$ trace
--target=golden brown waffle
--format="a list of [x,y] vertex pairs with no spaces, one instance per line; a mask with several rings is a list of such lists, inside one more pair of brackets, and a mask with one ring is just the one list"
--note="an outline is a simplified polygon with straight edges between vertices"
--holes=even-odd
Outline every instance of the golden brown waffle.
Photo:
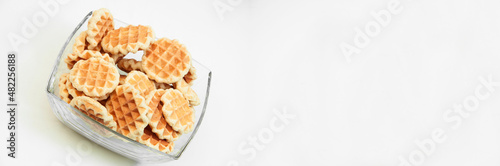
[[85,60],[88,59],[92,57],[96,57],[101,58],[109,62],[114,64],[115,63],[113,58],[109,57],[110,56],[106,53],[102,54],[101,52],[92,50],[83,50],[83,51],[77,54],[78,53],[72,53],[68,54],[65,60],[66,64],[67,63],[69,70],[70,68],[71,70],[75,63],[81,60]]
[[75,39],[75,42],[72,47],[73,51],[72,53],[78,56],[85,50],[100,51],[102,47],[99,45],[96,47],[92,48],[88,47],[90,46],[86,39],[87,35],[87,31],[82,31],[79,36]]
[[117,67],[123,71],[128,72],[130,72],[134,70],[139,71],[143,71],[142,68],[141,61],[138,61],[134,59],[123,59],[118,62],[117,63]]
[[77,62],[71,70],[69,79],[74,87],[78,90],[84,92],[86,96],[93,97],[101,97],[113,91],[113,90],[118,84],[119,78],[119,74],[117,68],[111,63],[101,58],[93,57],[87,60],[81,60]]
[[135,53],[139,50],[146,50],[154,39],[154,33],[150,26],[145,26],[141,25],[135,26],[129,25],[129,26],[110,31],[102,40],[102,46],[105,51],[115,55],[120,53],[124,55],[128,54],[130,52]]
[[132,85],[135,89],[139,90],[141,95],[145,97],[147,95],[152,91],[156,89],[154,83],[148,79],[148,77],[143,73],[139,71],[131,71],[127,76],[125,80],[125,84],[127,84]]
[[200,100],[197,95],[195,91],[191,88],[191,86],[182,79],[177,82],[173,84],[175,89],[179,90],[182,93],[186,100],[188,100],[190,105],[195,106],[199,105],[200,104]]
[[128,84],[124,84],[117,87],[111,95],[106,103],[106,107],[110,113],[117,122],[117,131],[122,134],[134,140],[143,134],[145,128],[148,124],[150,119],[147,114],[150,110],[143,96],[141,96],[139,91],[132,86]]
[[[75,40],[75,42],[73,46],[73,52],[67,55],[66,59],[65,57],[65,62],[66,62],[69,69],[71,69],[74,65],[74,64],[80,60],[84,59],[88,59],[89,57],[93,57],[88,55],[89,54],[95,55],[96,53],[93,52],[89,53],[85,53],[83,52],[88,50],[95,51],[100,51],[101,49],[100,45],[97,47],[93,49],[90,49],[88,48],[89,44],[86,40],[87,34],[86,30],[80,33],[80,34]],[[104,53],[101,54],[104,55]]]
[[149,126],[147,126],[144,130],[143,134],[139,137],[138,136],[137,141],[148,146],[152,148],[160,151],[166,153],[170,153],[173,151],[174,143],[167,140],[158,138],[156,134],[154,134]]
[[[70,81],[67,81],[66,84],[66,88],[72,99],[73,98],[82,96],[86,96],[83,92],[78,90],[74,87]],[[100,97],[90,97],[96,100],[101,101],[107,99],[109,97],[110,93],[109,93],[105,95]]]
[[97,101],[93,99],[86,96],[79,96],[81,97],[76,97],[72,100],[70,104],[81,111],[83,113],[87,115],[93,119],[110,128],[111,129],[116,131],[117,127],[117,125],[113,118],[113,116],[108,112],[106,108]]
[[64,61],[67,65],[68,69],[72,69],[75,63],[82,59],[75,54],[71,53],[69,53],[64,60]]
[[194,81],[195,80],[197,79],[196,70],[194,66],[192,64],[191,66],[188,73],[184,76],[184,80],[187,81],[185,82],[192,86]]
[[85,96],[85,94],[83,92],[79,91],[75,88],[73,86],[71,82],[69,81],[67,81],[66,84],[66,88],[68,91],[68,92],[73,98],[81,96]]
[[94,11],[91,18],[89,19],[88,24],[87,36],[86,38],[89,44],[89,49],[93,49],[97,47],[100,43],[103,37],[110,31],[114,30],[114,22],[113,17],[109,11],[108,9],[103,8]]
[[191,65],[191,57],[189,53],[186,49],[184,45],[180,44],[177,40],[172,40],[165,38],[161,38],[153,43],[150,48],[146,50],[146,51],[142,58],[142,65],[143,69],[149,78],[153,79],[157,82],[162,83],[174,83],[184,77],[188,72]]
[[59,90],[59,97],[64,101],[68,103],[70,103],[70,102],[72,98],[69,93],[67,88],[66,87],[66,83],[69,82],[68,79],[69,74],[67,73],[65,73],[60,76],[58,84]]
[[180,91],[173,89],[167,89],[165,93],[161,98],[161,100],[164,104],[162,108],[163,114],[168,124],[176,131],[182,134],[190,132],[193,130],[194,122],[194,111],[189,105],[188,101],[184,97]]
[[87,32],[86,31],[82,31],[79,36],[75,39],[75,43],[73,45],[73,54],[77,55],[82,53],[83,51],[87,49],[88,44],[86,40],[87,34]]
[[146,95],[146,100],[150,109],[151,109],[152,113],[151,119],[150,120],[149,125],[154,133],[156,133],[159,138],[161,139],[165,139],[171,142],[177,140],[180,135],[181,134],[173,130],[171,126],[167,123],[163,115],[162,109],[163,105],[161,101],[161,96],[167,91],[163,90],[153,90],[147,97]]

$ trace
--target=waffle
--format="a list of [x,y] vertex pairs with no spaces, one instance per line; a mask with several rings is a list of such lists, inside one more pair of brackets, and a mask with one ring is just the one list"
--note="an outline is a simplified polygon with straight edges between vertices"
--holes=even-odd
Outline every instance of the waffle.
[[102,54],[101,52],[93,50],[83,50],[83,51],[77,54],[76,53],[72,53],[68,54],[66,59],[65,60],[66,64],[67,63],[69,70],[70,68],[71,70],[75,63],[81,60],[86,60],[92,57],[96,57],[101,58],[109,62],[114,64],[115,63],[113,58],[109,57],[110,56],[106,53]]
[[110,97],[106,103],[106,107],[110,113],[117,122],[117,131],[122,134],[134,140],[140,136],[143,135],[144,129],[149,123],[149,117],[147,117],[147,113],[150,112],[144,97],[141,96],[139,90],[136,90],[132,85],[124,84],[117,87]]
[[181,134],[173,130],[171,126],[167,123],[163,115],[162,109],[163,105],[163,104],[160,99],[162,95],[167,91],[163,90],[153,90],[147,97],[146,95],[146,100],[150,109],[151,109],[152,113],[151,119],[150,120],[149,125],[154,133],[161,139],[165,139],[171,142],[177,140],[180,135]]
[[186,49],[184,45],[180,44],[177,40],[171,40],[166,38],[162,38],[153,43],[149,49],[148,48],[142,58],[142,65],[143,69],[148,76],[153,79],[157,82],[162,83],[174,83],[184,77],[188,72],[191,65],[191,57],[189,53]]
[[104,59],[104,60],[113,64],[115,63],[113,58],[112,58],[106,53],[104,53],[104,54],[98,51],[90,50],[85,50],[80,53],[82,54],[79,54],[79,57],[85,60],[89,59],[93,57],[96,57]]
[[[73,98],[83,96],[87,96],[84,93],[84,92],[78,90],[74,87],[70,81],[67,81],[66,84],[66,88],[72,99]],[[105,95],[100,97],[90,97],[93,99],[100,101],[107,99],[109,97],[110,93],[109,93]]]
[[144,130],[143,134],[139,137],[138,136],[137,141],[150,147],[165,153],[170,153],[173,151],[174,143],[167,140],[158,138],[156,134],[153,133],[151,127],[147,126]]
[[144,73],[137,71],[133,71],[129,73],[126,78],[124,84],[128,84],[133,86],[135,89],[139,90],[141,95],[145,97],[147,95],[152,91],[156,89],[154,83],[148,79],[148,78]]
[[71,53],[69,53],[64,60],[64,61],[67,65],[68,69],[72,69],[73,67],[76,63],[77,62],[80,60],[81,60],[81,58],[75,54]]
[[196,93],[187,82],[183,80],[185,79],[182,79],[180,80],[174,84],[173,84],[175,89],[179,90],[182,93],[186,100],[188,100],[190,105],[195,106],[199,105],[200,103],[200,101]]
[[68,73],[65,73],[60,76],[58,85],[59,89],[59,97],[64,101],[68,103],[70,103],[72,98],[69,93],[67,88],[66,87],[66,83],[69,82],[68,79]]
[[114,120],[112,115],[108,112],[106,108],[97,101],[93,99],[86,96],[79,96],[81,97],[76,97],[71,101],[70,105],[71,105],[78,109],[83,113],[87,115],[93,119],[97,121],[111,129],[116,131],[117,127],[117,123]]
[[187,133],[193,130],[194,122],[194,113],[193,109],[189,105],[188,101],[184,97],[180,91],[173,89],[167,89],[165,93],[161,98],[161,100],[163,103],[162,111],[165,118],[168,124],[176,131],[182,134]]
[[72,49],[73,47],[73,54],[77,55],[82,53],[83,51],[87,49],[88,44],[86,40],[87,35],[87,31],[82,31],[79,36],[75,39],[75,44],[74,42]]
[[123,59],[118,62],[117,63],[117,67],[123,71],[128,72],[130,72],[134,70],[139,71],[143,71],[142,68],[141,61],[138,61],[134,59]]
[[197,79],[196,70],[196,69],[192,64],[191,66],[188,73],[183,77],[186,82],[187,83],[192,86],[194,81],[195,80]]
[[87,60],[81,60],[77,62],[71,70],[69,78],[72,84],[77,90],[82,91],[88,96],[93,97],[101,97],[113,91],[113,90],[118,84],[119,78],[119,74],[117,68],[111,63],[107,61],[102,58],[93,57]]
[[[89,53],[84,53],[84,51],[90,50],[93,51],[101,51],[101,48],[99,44],[99,46],[94,48],[94,49],[88,49],[89,43],[86,41],[87,33],[86,31],[82,31],[79,36],[75,39],[75,43],[73,45],[73,52],[67,55],[66,59],[65,57],[65,62],[66,62],[69,69],[73,69],[72,68],[77,61],[84,59],[88,59],[89,57],[89,55],[84,55]],[[97,54],[95,53],[90,53],[93,54]]]
[[72,48],[73,54],[77,55],[81,54],[84,50],[101,51],[102,49],[103,48],[99,45],[98,45],[95,47],[90,47],[90,46],[86,39],[87,37],[87,31],[82,31],[79,36],[75,39],[75,43],[74,43]]
[[94,11],[92,17],[89,19],[88,24],[87,36],[86,39],[89,44],[88,48],[92,49],[97,48],[99,44],[104,36],[110,31],[114,30],[114,22],[113,17],[108,9],[103,8]]
[[124,55],[128,54],[130,52],[135,53],[139,50],[147,50],[154,38],[154,33],[150,26],[145,26],[141,25],[135,26],[129,25],[129,26],[110,31],[102,40],[102,46],[105,51],[115,55],[120,53]]
[[69,94],[74,98],[76,97],[85,96],[85,94],[83,92],[79,91],[75,88],[73,86],[71,82],[72,81],[67,81],[66,84],[66,89],[67,89]]

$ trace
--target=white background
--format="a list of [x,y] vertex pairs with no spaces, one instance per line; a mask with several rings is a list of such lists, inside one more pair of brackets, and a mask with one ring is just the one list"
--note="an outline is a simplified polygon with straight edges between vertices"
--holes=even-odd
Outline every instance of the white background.
[[[104,7],[109,9],[115,17],[127,23],[152,25],[157,35],[177,39],[186,44],[193,57],[213,71],[212,85],[206,115],[200,130],[180,159],[163,165],[228,165],[234,162],[245,165],[400,165],[400,156],[406,160],[417,154],[424,154],[414,142],[431,139],[434,130],[442,130],[446,139],[438,144],[423,158],[414,159],[426,166],[457,165],[500,165],[500,87],[496,86],[492,92],[482,87],[481,92],[491,94],[487,99],[478,100],[477,108],[453,130],[454,122],[447,122],[443,115],[450,109],[468,99],[474,98],[476,88],[483,86],[479,78],[492,76],[493,81],[500,81],[500,1],[490,0],[398,0],[400,12],[392,15],[388,25],[380,27],[380,32],[369,37],[370,42],[356,54],[352,54],[350,64],[340,48],[342,42],[353,45],[357,26],[364,31],[366,25],[377,21],[370,13],[384,11],[392,0],[291,1],[240,0],[214,0],[189,2],[81,1],[72,0],[60,5],[58,11],[36,30],[36,34],[18,47],[18,145],[16,160],[6,157],[7,136],[6,89],[1,88],[0,139],[0,165],[71,165],[66,160],[71,151],[78,150],[78,145],[89,145],[91,154],[78,156],[82,159],[72,165],[136,165],[136,163],[95,144],[61,124],[52,113],[44,90],[56,57],[65,41],[74,28],[89,11]],[[32,20],[33,16],[44,11],[39,4],[50,0],[18,1],[0,2],[0,54],[1,87],[6,87],[6,54],[14,49],[7,35],[14,34],[22,36],[23,18]],[[285,111],[295,116],[281,131],[273,132],[253,158],[237,150],[240,145],[247,143],[245,148],[249,148],[248,139],[269,130],[269,123],[277,117],[272,110]],[[227,11],[219,15],[213,3],[228,5]]]

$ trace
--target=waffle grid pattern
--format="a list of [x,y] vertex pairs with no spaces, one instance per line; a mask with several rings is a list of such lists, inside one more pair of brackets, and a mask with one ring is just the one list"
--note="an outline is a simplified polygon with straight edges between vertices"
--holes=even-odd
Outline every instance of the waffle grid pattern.
[[113,17],[107,9],[101,9],[94,11],[94,12],[92,16],[89,20],[88,25],[87,36],[87,40],[89,43],[88,49],[92,49],[98,47],[98,46],[105,34],[114,29],[114,24]]
[[164,104],[162,110],[165,118],[167,122],[172,128],[180,133],[187,133],[192,131],[194,123],[194,112],[190,106],[188,102],[178,90],[168,89],[162,97],[161,100]]
[[148,106],[151,108],[152,112],[151,120],[149,124],[149,125],[154,133],[161,139],[165,139],[171,142],[177,140],[180,134],[173,130],[171,126],[167,123],[163,115],[162,109],[163,105],[161,101],[161,97],[167,91],[163,90],[155,90],[149,94],[147,98]]
[[144,132],[142,136],[138,138],[138,140],[137,141],[142,143],[150,147],[158,150],[162,152],[169,153],[173,150],[174,144],[174,142],[170,142],[166,140],[162,139],[160,139],[157,135],[153,133],[151,128],[152,127],[148,126],[144,129]]
[[147,76],[143,73],[138,71],[131,71],[127,76],[125,80],[125,83],[131,85],[136,89],[140,91],[141,96],[146,96],[154,90],[156,89],[156,88],[153,82],[149,80]]
[[147,73],[150,78],[160,83],[172,83],[176,82],[182,78],[188,73],[191,65],[191,58],[185,47],[176,40],[171,40],[166,38],[162,38],[153,43],[143,56],[142,59],[143,70]]
[[132,139],[135,139],[143,134],[143,131],[149,122],[146,116],[148,109],[144,97],[140,96],[139,91],[135,89],[129,85],[125,84],[117,87],[106,104],[107,107],[111,114],[117,122],[118,129],[116,130],[120,133]]
[[77,108],[83,113],[87,115],[93,119],[110,128],[116,131],[117,125],[113,118],[109,113],[105,107],[95,100],[85,96],[80,96],[82,97],[77,97],[72,100],[70,104],[75,107]]
[[118,84],[119,75],[118,71],[113,64],[108,62],[101,58],[90,58],[90,59],[77,62],[74,67],[70,72],[70,80],[73,86],[78,90],[83,92],[87,95],[93,97],[101,97],[111,92]]
[[121,54],[125,55],[130,52],[135,53],[141,49],[145,50],[149,47],[154,38],[154,33],[150,26],[145,26],[141,25],[135,26],[130,25],[128,26],[119,28],[111,31],[103,38],[102,45],[103,49],[107,52],[114,54]]

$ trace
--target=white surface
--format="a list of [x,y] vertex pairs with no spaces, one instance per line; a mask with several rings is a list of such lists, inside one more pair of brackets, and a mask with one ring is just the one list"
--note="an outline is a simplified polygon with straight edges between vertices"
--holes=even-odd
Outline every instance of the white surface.
[[[95,1],[89,2],[69,1],[25,44],[19,48],[18,70],[19,78],[18,155],[16,159],[7,158],[5,151],[6,141],[0,141],[0,165],[135,165],[136,163],[95,144],[62,125],[52,113],[45,94],[45,87],[56,56],[70,33],[88,11],[103,7],[110,9],[115,17],[129,23],[151,25],[159,36],[175,38],[186,44],[195,59],[212,69],[213,77],[207,112],[201,128],[181,158],[163,165],[230,165],[233,160],[242,165],[400,165],[399,156],[406,158],[413,153],[421,153],[414,141],[431,139],[431,132],[441,129],[447,138],[422,160],[424,165],[500,165],[500,87],[495,87],[489,98],[479,101],[479,107],[455,129],[451,128],[455,122],[446,122],[442,115],[449,109],[474,95],[476,87],[482,86],[479,77],[492,76],[494,81],[500,81],[500,20],[499,1],[487,0],[438,0],[400,1],[401,10],[379,34],[369,38],[371,42],[348,62],[338,46],[343,42],[353,44],[355,29],[375,20],[369,12],[385,10],[390,0],[320,1],[243,1],[234,0],[232,10],[224,13],[222,22],[213,6],[214,0],[191,2],[148,2],[141,4],[131,1],[119,3]],[[43,10],[37,3],[49,0],[37,0],[29,2],[0,1],[1,34],[0,53],[5,56],[13,48],[5,36],[9,33],[21,34],[22,18],[29,18]],[[238,151],[240,144],[249,149],[248,139],[270,131],[269,123],[278,117],[272,111],[285,109],[295,116],[282,130],[273,132],[273,136],[254,157]],[[7,137],[5,112],[0,114],[0,139]],[[1,87],[5,87],[6,60],[4,56],[0,59]],[[6,102],[5,88],[1,88],[1,104]],[[230,3],[225,0],[218,0],[226,5]],[[76,160],[65,163],[67,158]],[[70,158],[75,154],[81,158]],[[88,155],[79,153],[89,151]],[[90,150],[81,149],[88,146]]]

